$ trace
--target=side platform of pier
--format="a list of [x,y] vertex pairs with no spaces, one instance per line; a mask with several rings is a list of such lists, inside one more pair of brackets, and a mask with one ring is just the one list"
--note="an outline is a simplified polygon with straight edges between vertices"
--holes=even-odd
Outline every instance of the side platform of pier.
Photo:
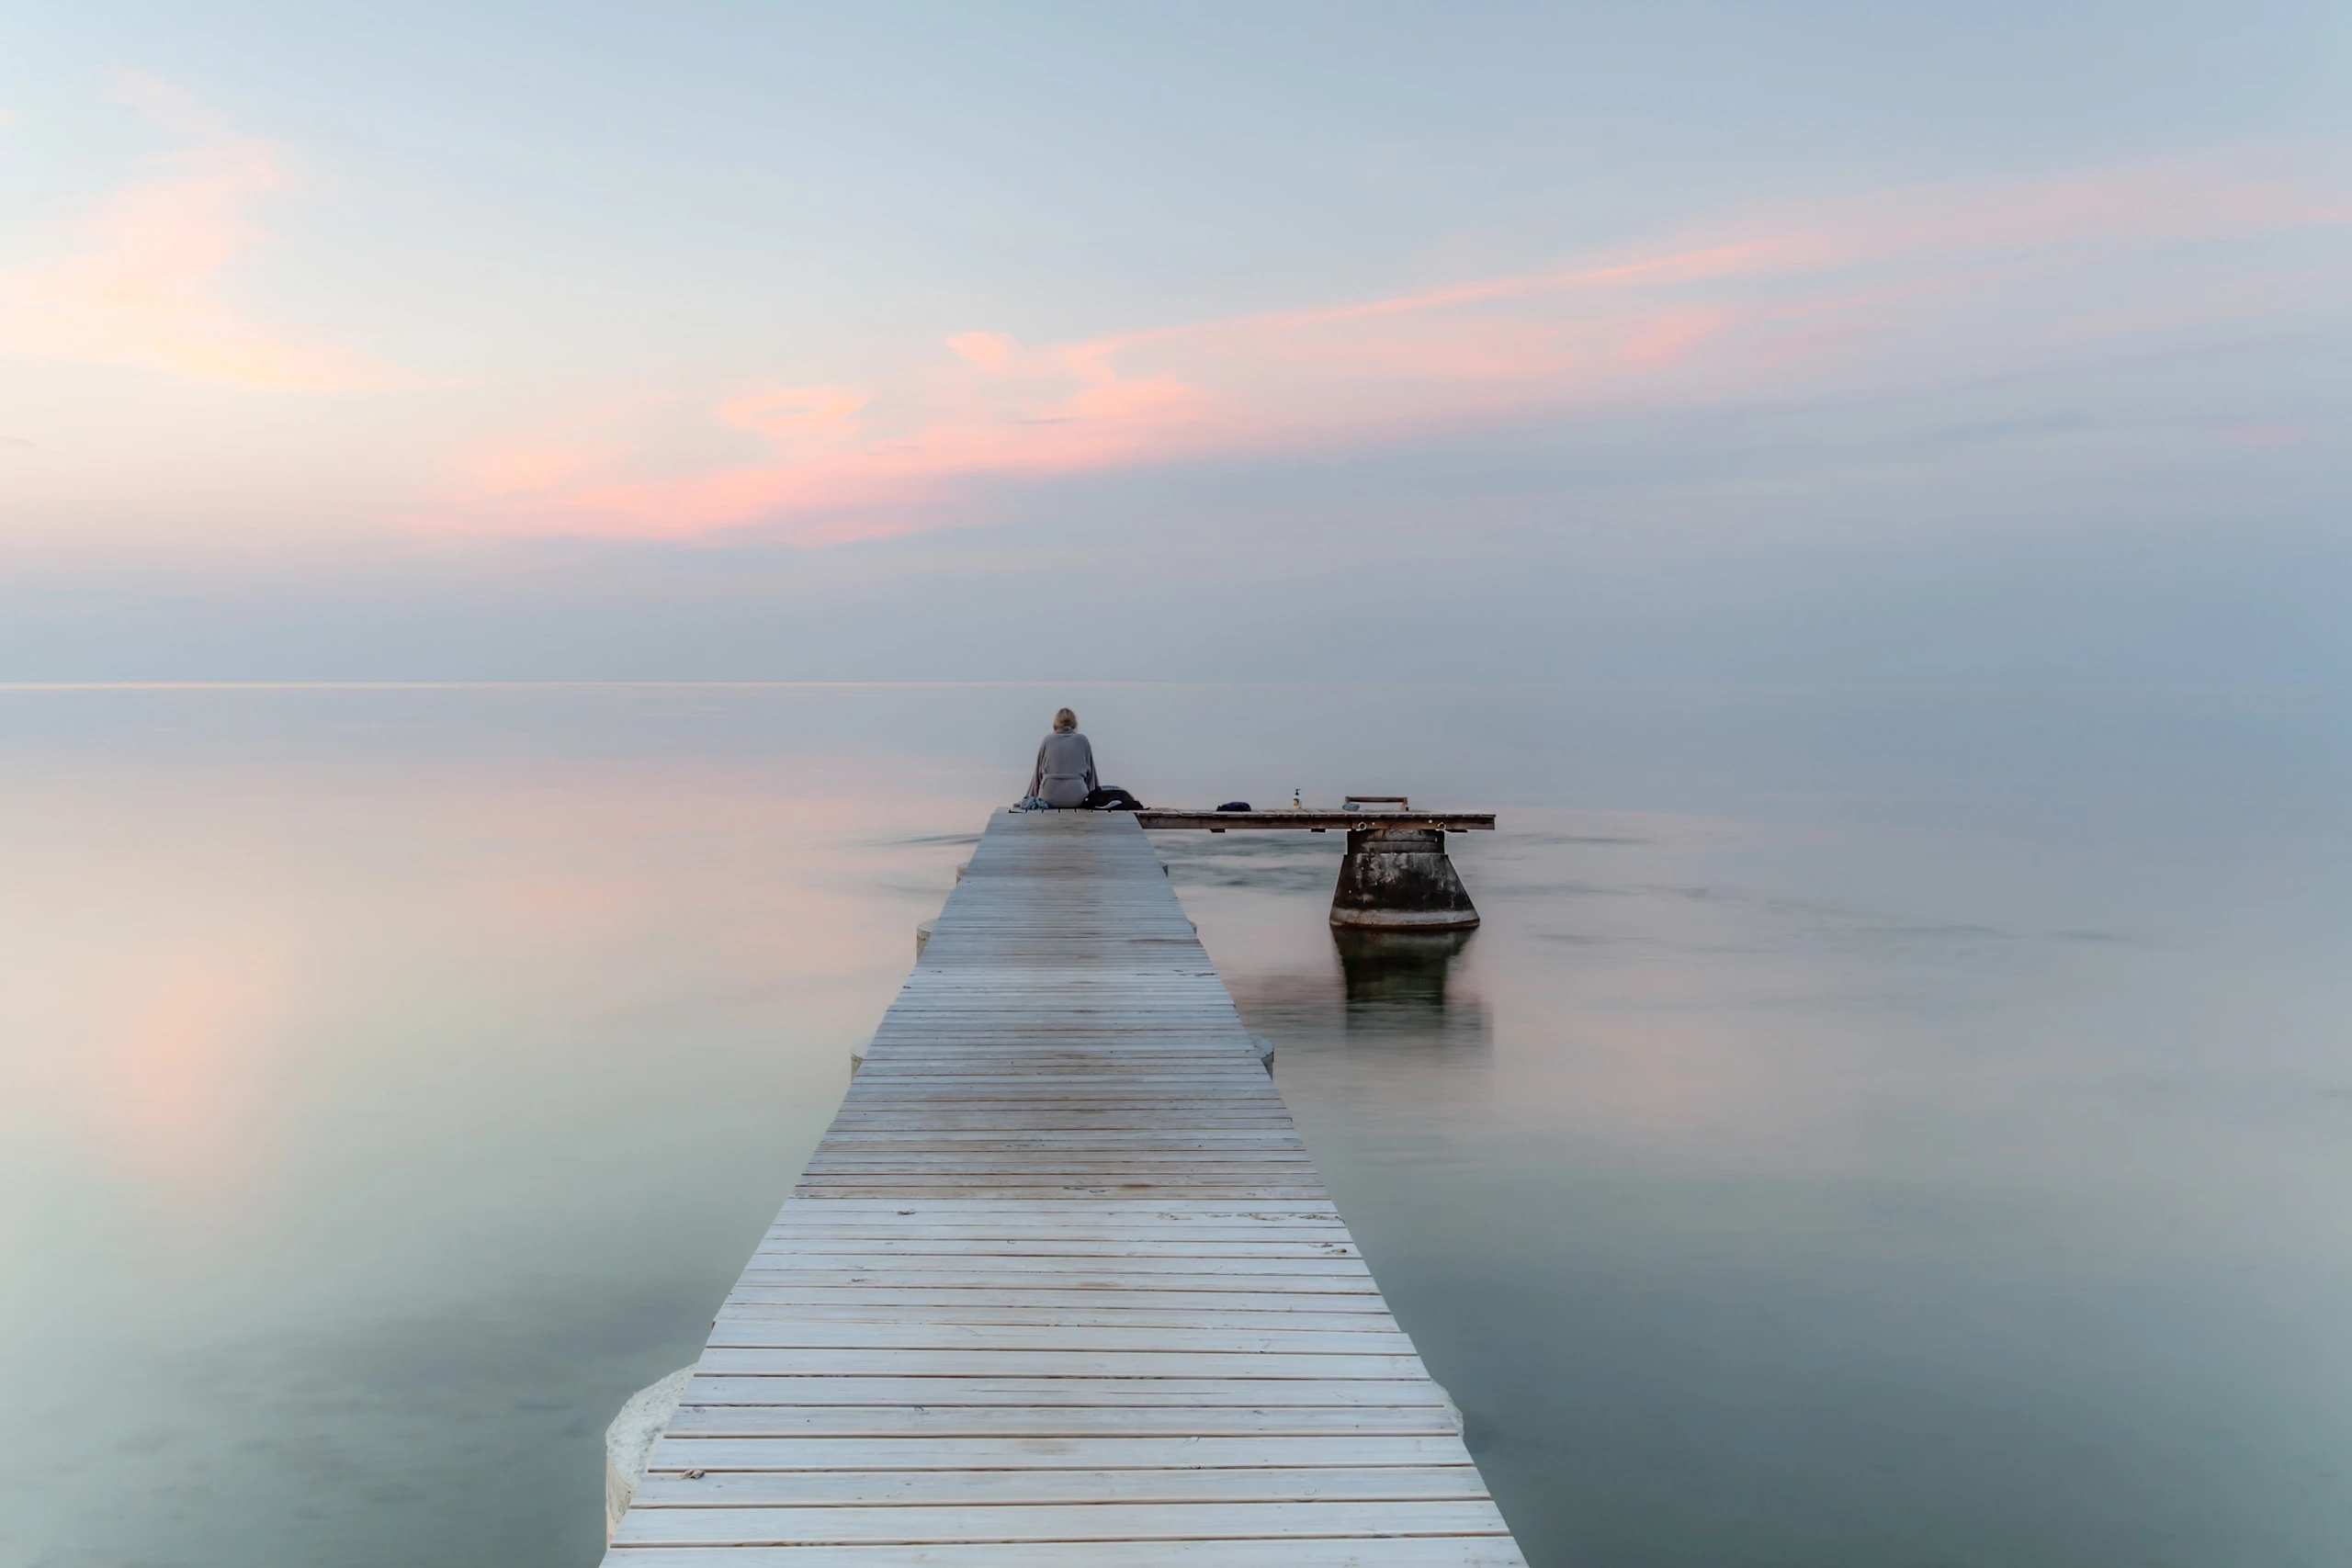
[[616,1533],[606,1568],[1512,1568],[1523,1562],[1461,1439],[1453,1411],[1388,1311],[1141,829],[1129,814],[1068,811],[995,815],[819,1149],[719,1314],[690,1383]]

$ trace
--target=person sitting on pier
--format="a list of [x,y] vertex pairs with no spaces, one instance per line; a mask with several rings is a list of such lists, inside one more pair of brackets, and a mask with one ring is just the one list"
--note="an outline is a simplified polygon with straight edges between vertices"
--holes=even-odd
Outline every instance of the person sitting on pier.
[[1090,742],[1078,729],[1076,715],[1065,706],[1055,714],[1052,731],[1041,743],[1024,806],[1034,803],[1043,807],[1057,808],[1138,809],[1142,804],[1124,788],[1099,784]]

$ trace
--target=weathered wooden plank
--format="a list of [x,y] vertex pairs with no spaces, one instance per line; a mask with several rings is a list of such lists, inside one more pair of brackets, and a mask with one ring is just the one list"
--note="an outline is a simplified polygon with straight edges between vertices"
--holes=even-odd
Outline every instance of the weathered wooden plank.
[[950,1438],[726,1438],[666,1435],[659,1441],[649,1463],[650,1471],[803,1470],[869,1472],[889,1470],[1069,1468],[1091,1470],[1280,1467],[1307,1465],[1362,1468],[1382,1466],[1425,1467],[1458,1463],[1459,1446],[1450,1434],[1444,1437],[1408,1436],[1142,1437]]
[[992,1201],[978,1198],[930,1208],[882,1199],[844,1199],[819,1211],[786,1202],[775,1224],[789,1224],[805,1215],[814,1221],[860,1211],[916,1218],[985,1220],[1013,1215],[1041,1225],[1064,1220],[1339,1220],[1339,1211],[1329,1198],[1308,1203],[1206,1203],[1190,1199],[1108,1199],[1091,1203],[1056,1203],[1047,1209],[1024,1201]]
[[1177,1179],[1211,1171],[1256,1182],[1302,1180],[1312,1177],[1312,1168],[1303,1155],[1278,1151],[1250,1152],[1226,1151],[1186,1157],[1123,1151],[1095,1153],[997,1151],[979,1156],[967,1151],[912,1147],[888,1152],[865,1152],[850,1155],[820,1150],[807,1165],[807,1174],[848,1177],[896,1171],[926,1176],[943,1174],[1068,1175],[1115,1170],[1126,1176],[1164,1173]]
[[[953,1245],[968,1253],[997,1253],[1037,1249],[1042,1253],[1124,1256],[1127,1250],[1116,1236],[1093,1226],[1007,1234],[1011,1226],[930,1224],[914,1235],[893,1236],[879,1224],[851,1223],[833,1226],[797,1225],[772,1230],[759,1244],[763,1251],[797,1253],[813,1248],[842,1255],[873,1249],[892,1254]],[[1134,1247],[1173,1255],[1182,1247],[1278,1249],[1306,1255],[1354,1255],[1354,1243],[1343,1229],[1301,1226],[1287,1231],[1269,1227],[1261,1231],[1161,1229],[1140,1236]]]
[[726,1342],[744,1327],[741,1320],[721,1319],[697,1365],[711,1372],[860,1376],[1215,1377],[1242,1379],[1386,1380],[1426,1376],[1417,1355],[1293,1354],[1272,1351],[1234,1352],[982,1349],[972,1350],[740,1347]]
[[1162,1155],[1214,1155],[1226,1149],[1304,1149],[1301,1138],[1283,1128],[1239,1128],[1226,1134],[1196,1130],[1193,1134],[1153,1128],[1144,1134],[1114,1134],[1073,1128],[1043,1128],[1031,1134],[992,1134],[989,1131],[947,1131],[944,1128],[924,1128],[921,1131],[827,1134],[818,1152],[859,1152],[912,1146],[948,1152],[967,1148],[979,1156],[1005,1149],[1054,1149],[1057,1152],[1113,1152],[1116,1149],[1144,1149]]
[[1480,1497],[1397,1502],[1201,1503],[1175,1506],[1106,1503],[1069,1506],[1006,1505],[984,1506],[631,1507],[616,1538],[616,1546],[712,1545],[1086,1541],[1108,1543],[1143,1540],[1494,1535],[1506,1533],[1492,1502]]
[[789,1235],[763,1241],[756,1256],[806,1256],[815,1248],[837,1256],[1078,1257],[1081,1258],[1325,1258],[1359,1257],[1351,1237],[1314,1236],[1288,1239],[1138,1238],[1123,1245],[1115,1240],[1091,1237],[935,1235],[920,1231],[901,1236],[851,1235],[836,1232],[802,1237]]
[[1260,1354],[1412,1355],[1412,1341],[1398,1328],[1333,1335],[1312,1329],[1199,1329],[1167,1326],[1082,1326],[1067,1323],[1046,1326],[974,1325],[906,1320],[879,1324],[825,1322],[796,1313],[729,1305],[713,1325],[712,1347],[786,1348],[1006,1349],[1060,1352],[1103,1351],[1191,1351]]
[[1434,1467],[1189,1469],[1092,1472],[1069,1470],[836,1471],[820,1472],[723,1472],[689,1478],[680,1474],[650,1475],[636,1495],[639,1505],[647,1507],[859,1506],[1021,1504],[1059,1506],[1114,1503],[1147,1506],[1191,1503],[1469,1501],[1487,1496],[1475,1466],[1466,1463]]
[[751,1437],[975,1438],[1040,1437],[1308,1437],[1400,1434],[1450,1438],[1458,1445],[1457,1423],[1443,1406],[1283,1405],[1262,1404],[1252,1406],[1200,1405],[1189,1407],[1012,1406],[681,1406],[667,1428],[673,1435]]
[[936,1273],[967,1270],[977,1277],[1008,1277],[1023,1274],[1114,1273],[1134,1278],[1160,1273],[1235,1278],[1259,1275],[1370,1280],[1369,1271],[1359,1258],[1293,1248],[1276,1255],[1204,1256],[1201,1248],[1166,1256],[1139,1249],[1128,1253],[1090,1252],[1078,1257],[956,1251],[944,1247],[911,1256],[854,1251],[773,1250],[764,1247],[754,1256],[753,1267],[770,1270],[875,1270],[904,1264],[909,1269]]
[[1154,1238],[1223,1241],[1261,1239],[1347,1238],[1348,1231],[1333,1217],[1198,1216],[1141,1213],[1124,1216],[1045,1215],[1018,1212],[994,1215],[949,1213],[936,1217],[896,1211],[872,1214],[839,1205],[797,1205],[770,1226],[768,1236],[820,1239],[828,1235],[858,1235],[898,1236],[910,1234],[1003,1238],[1107,1239]]
[[834,1125],[848,1131],[958,1129],[1086,1130],[1098,1128],[1142,1131],[1215,1131],[1228,1128],[1292,1130],[1287,1113],[1272,1104],[1252,1106],[1180,1101],[1128,1106],[1102,1105],[1046,1107],[1031,1104],[968,1104],[951,1097],[932,1107],[844,1107]]
[[1227,1292],[1009,1291],[1005,1290],[926,1291],[890,1287],[777,1287],[740,1284],[718,1315],[775,1312],[809,1320],[1029,1324],[1074,1327],[1159,1323],[1181,1326],[1246,1327],[1306,1324],[1329,1331],[1386,1332],[1393,1322],[1378,1295],[1304,1297],[1290,1293]]
[[1089,1179],[1018,1181],[975,1173],[968,1179],[947,1178],[921,1180],[893,1177],[876,1179],[818,1179],[796,1188],[795,1196],[821,1202],[836,1196],[891,1195],[910,1199],[1001,1195],[1006,1191],[1025,1190],[1041,1199],[1051,1200],[1154,1190],[1204,1197],[1217,1196],[1272,1200],[1317,1195],[1320,1188],[1212,1180],[1175,1183],[1124,1179],[1109,1174]]
[[881,1284],[916,1288],[993,1292],[1034,1287],[1108,1294],[1138,1291],[1226,1295],[1243,1288],[1272,1299],[1294,1299],[1310,1305],[1338,1300],[1377,1300],[1378,1291],[1368,1272],[1358,1276],[1174,1273],[1124,1271],[1102,1267],[1014,1273],[986,1269],[942,1270],[918,1269],[902,1260],[880,1268],[783,1269],[746,1271],[746,1283],[794,1287],[854,1287]]
[[[1299,1539],[1144,1541],[1117,1543],[1110,1562],[1117,1568],[1525,1568],[1524,1560],[1506,1535],[1451,1537]],[[633,1568],[1106,1568],[1105,1546],[1099,1542],[972,1542],[925,1544],[915,1556],[902,1545],[660,1548],[616,1551],[609,1560]]]
[[920,1376],[899,1372],[876,1376],[762,1375],[710,1369],[692,1379],[684,1403],[710,1405],[1021,1405],[1043,1407],[1102,1406],[1442,1406],[1443,1402],[1433,1384],[1419,1377],[1382,1380],[1246,1379],[1208,1377]]
[[[838,1251],[877,1241],[925,1239],[1007,1246],[1043,1245],[1120,1247],[1115,1222],[1030,1226],[1013,1223],[916,1221],[845,1214],[830,1224],[813,1220],[773,1227],[762,1239],[762,1247],[820,1247]],[[1287,1226],[1136,1225],[1136,1241],[1165,1248],[1182,1246],[1286,1246],[1303,1249],[1326,1241],[1352,1249],[1352,1239],[1343,1227],[1303,1222]],[[833,1206],[803,1204],[804,1209]]]
[[1045,1200],[1100,1197],[1125,1192],[1176,1192],[1193,1197],[1238,1197],[1242,1199],[1286,1199],[1313,1196],[1318,1187],[1275,1187],[1250,1182],[1133,1182],[1110,1176],[1080,1180],[1017,1182],[977,1174],[969,1180],[813,1180],[793,1188],[793,1196],[821,1201],[837,1197],[873,1197],[876,1194],[910,1199],[948,1199],[1024,1191]]

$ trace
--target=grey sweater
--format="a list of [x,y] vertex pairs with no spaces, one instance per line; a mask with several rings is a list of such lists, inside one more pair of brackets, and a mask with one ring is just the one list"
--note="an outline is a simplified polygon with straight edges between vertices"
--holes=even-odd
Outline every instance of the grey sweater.
[[1090,744],[1082,734],[1073,731],[1049,733],[1041,743],[1028,794],[1055,807],[1075,807],[1082,805],[1088,793],[1098,784]]

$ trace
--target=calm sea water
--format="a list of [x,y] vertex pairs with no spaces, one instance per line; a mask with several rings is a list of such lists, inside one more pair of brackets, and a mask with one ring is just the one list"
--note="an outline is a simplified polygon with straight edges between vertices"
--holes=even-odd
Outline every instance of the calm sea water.
[[1271,686],[0,691],[0,1563],[66,1568],[591,1564],[601,1547],[601,1429],[628,1392],[684,1363],[847,1083],[847,1053],[885,1009],[987,812],[1014,795],[1050,709],[1077,705],[1112,779],[1165,804],[1378,792],[1504,814],[1456,855],[1487,923],[1468,941],[1386,953],[1339,947],[1322,919],[1340,845],[1330,837],[1158,835],[1185,903],[1251,1026],[1279,1043],[1277,1078],[1399,1314],[1467,1414],[1471,1444],[1532,1562],[1554,1565],[2338,1565],[2352,1556],[2352,699],[2329,692],[1466,688]]

